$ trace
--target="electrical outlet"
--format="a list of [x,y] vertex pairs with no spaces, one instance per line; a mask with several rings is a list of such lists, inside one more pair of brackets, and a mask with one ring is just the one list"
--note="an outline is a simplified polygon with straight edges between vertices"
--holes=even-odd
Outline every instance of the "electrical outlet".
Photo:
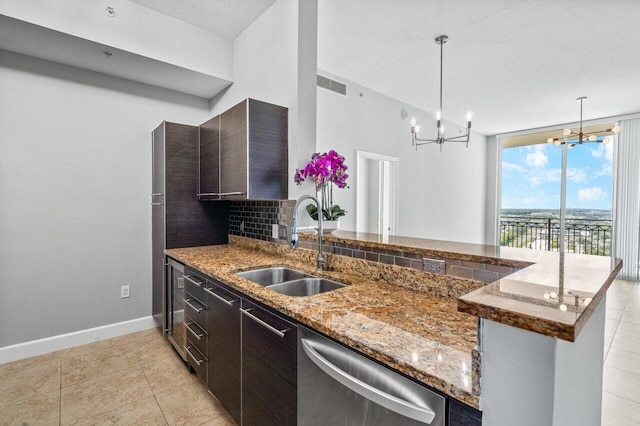
[[287,226],[283,225],[279,225],[279,238],[282,239],[287,240]]
[[124,286],[121,286],[121,298],[129,298],[130,296],[130,286],[128,285]]
[[177,288],[180,289],[184,288],[184,277],[179,277],[177,280]]
[[274,239],[278,239],[279,235],[279,225],[277,224],[272,224],[272,238]]
[[436,259],[423,258],[423,271],[425,271],[444,275],[446,272],[446,262],[442,260]]

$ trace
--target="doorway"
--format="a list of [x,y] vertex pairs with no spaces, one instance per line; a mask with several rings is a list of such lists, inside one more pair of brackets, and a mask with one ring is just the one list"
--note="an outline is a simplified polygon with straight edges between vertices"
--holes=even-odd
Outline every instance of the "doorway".
[[399,158],[390,156],[357,150],[357,189],[356,212],[356,231],[384,235],[394,235],[396,229],[398,182],[398,170]]

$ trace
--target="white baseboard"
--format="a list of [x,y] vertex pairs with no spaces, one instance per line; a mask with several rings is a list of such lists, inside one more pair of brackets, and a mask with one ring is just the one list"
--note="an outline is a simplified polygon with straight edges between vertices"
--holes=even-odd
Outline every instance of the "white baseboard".
[[26,358],[56,351],[112,338],[127,334],[150,329],[158,327],[152,316],[148,316],[140,318],[93,328],[54,336],[8,346],[0,348],[0,365],[6,363]]

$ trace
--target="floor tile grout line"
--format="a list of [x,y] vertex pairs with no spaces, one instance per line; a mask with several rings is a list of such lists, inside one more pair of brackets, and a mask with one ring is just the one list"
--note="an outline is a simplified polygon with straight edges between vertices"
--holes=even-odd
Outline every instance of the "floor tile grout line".
[[156,403],[162,415],[166,425],[170,425],[167,419],[164,411],[158,400],[156,393],[152,387],[146,372],[140,361],[140,357],[136,357],[137,361],[148,384],[153,396]]
[[619,398],[623,399],[636,405],[640,406],[640,403],[617,394],[609,391],[603,391],[603,395],[606,393],[613,395]]
[[638,376],[639,380],[640,378],[640,373],[630,372],[625,370],[618,367],[613,366],[609,365],[607,365],[605,366],[619,371],[624,373],[633,375]]

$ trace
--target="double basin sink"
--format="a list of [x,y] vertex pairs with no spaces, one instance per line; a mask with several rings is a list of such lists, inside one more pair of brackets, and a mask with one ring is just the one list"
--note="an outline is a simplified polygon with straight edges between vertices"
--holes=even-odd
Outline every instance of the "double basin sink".
[[235,273],[239,276],[277,292],[285,295],[298,297],[315,295],[344,287],[346,285],[328,279],[320,278],[292,269],[284,267],[269,267]]

